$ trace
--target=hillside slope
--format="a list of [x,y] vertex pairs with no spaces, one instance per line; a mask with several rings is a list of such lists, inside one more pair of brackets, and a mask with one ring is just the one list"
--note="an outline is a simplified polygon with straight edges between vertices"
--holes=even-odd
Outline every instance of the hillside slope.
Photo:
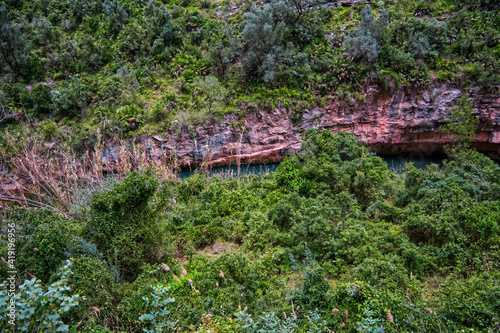
[[[180,143],[180,151],[176,152],[183,164],[199,159],[199,145],[211,146],[208,141],[231,130],[233,136],[243,129],[256,126],[255,117],[284,111],[292,123],[286,126],[286,138],[263,135],[260,144],[279,143],[286,146],[294,131],[312,126],[310,117],[317,118],[317,113],[337,113],[336,120],[322,117],[323,126],[335,129],[354,129],[362,140],[367,140],[376,151],[396,151],[413,148],[385,144],[391,142],[403,144],[406,140],[400,137],[418,131],[409,122],[412,118],[430,121],[425,127],[436,129],[448,115],[441,106],[438,114],[428,115],[428,106],[445,86],[473,94],[484,131],[477,139],[478,147],[486,152],[497,152],[496,108],[500,68],[500,39],[498,5],[489,1],[387,1],[336,3],[312,0],[251,2],[171,1],[108,0],[2,1],[0,17],[2,28],[0,99],[2,110],[0,129],[17,132],[21,123],[30,125],[31,131],[51,142],[58,142],[80,153],[104,142],[111,144],[127,138],[169,134],[167,140]],[[410,96],[412,115],[386,120],[398,123],[397,128],[382,125],[387,108],[365,112],[391,100],[408,102],[402,94]],[[441,140],[424,129],[428,140]],[[254,148],[243,147],[245,155],[254,153]],[[239,141],[223,139],[224,145]],[[194,137],[198,142],[190,147]],[[261,150],[275,149],[271,145]],[[372,123],[373,129],[363,128]]]

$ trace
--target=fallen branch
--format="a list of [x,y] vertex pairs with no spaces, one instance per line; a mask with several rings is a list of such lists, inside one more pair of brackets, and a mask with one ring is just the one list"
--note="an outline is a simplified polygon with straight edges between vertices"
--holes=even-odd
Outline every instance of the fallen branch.
[[24,203],[30,206],[39,208],[52,211],[53,212],[64,215],[66,217],[64,218],[69,218],[67,214],[60,210],[52,206],[33,200],[22,197],[18,197],[10,196],[0,195],[0,201],[4,201],[20,203]]
[[0,104],[0,105],[2,109],[2,113],[1,111],[2,118],[0,118],[0,123],[1,123],[8,120],[9,119],[18,116],[22,114],[21,112],[15,113],[6,113],[3,104]]
[[13,118],[22,114],[23,113],[19,112],[17,113],[4,115],[4,117],[2,118],[0,118],[0,123],[1,123],[8,120],[8,119]]

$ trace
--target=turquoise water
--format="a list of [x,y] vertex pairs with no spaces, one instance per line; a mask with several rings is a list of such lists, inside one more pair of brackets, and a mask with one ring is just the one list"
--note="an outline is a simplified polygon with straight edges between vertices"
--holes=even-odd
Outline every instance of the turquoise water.
[[[393,170],[398,173],[404,172],[404,167],[406,163],[413,162],[416,168],[424,169],[427,165],[434,164],[442,165],[443,161],[446,157],[445,155],[441,154],[421,152],[411,152],[413,153],[408,153],[384,156],[380,156],[388,165],[389,170]],[[240,166],[240,175],[246,175],[253,174],[255,175],[267,173],[275,171],[279,165],[279,163],[272,163],[270,164],[244,165]],[[209,175],[221,175],[238,176],[238,168],[235,166],[223,166],[221,167],[214,167],[207,170]],[[181,179],[185,179],[195,173],[197,169],[183,169],[178,174]]]
[[[431,164],[443,165],[443,160],[446,160],[446,155],[442,153],[416,152],[412,152],[408,153],[404,153],[391,155],[379,156],[388,164],[388,169],[400,173],[405,172],[404,167],[407,163],[412,162],[416,168],[424,169]],[[280,163],[272,163],[268,164],[244,165],[240,166],[240,175],[247,175],[251,174],[256,175],[277,171],[276,170]],[[214,167],[207,170],[209,175],[238,176],[238,170],[237,166],[224,166],[220,167]],[[196,169],[182,169],[178,174],[181,179],[185,179],[192,175],[196,172]],[[495,162],[500,165],[499,161]]]
[[413,152],[409,153],[404,153],[392,155],[380,156],[388,165],[388,169],[400,173],[404,172],[404,168],[407,163],[412,162],[416,168],[425,169],[428,165],[432,164],[443,165],[443,160],[447,158],[446,155],[439,153],[417,152]]
[[[253,174],[257,175],[259,174],[263,174],[275,171],[279,165],[279,163],[272,163],[268,164],[246,165],[240,166],[240,175],[246,175]],[[221,175],[238,176],[238,170],[237,166],[223,166],[221,167],[214,167],[207,170],[210,175]],[[182,180],[187,178],[196,172],[196,169],[184,169],[179,172],[179,176]]]

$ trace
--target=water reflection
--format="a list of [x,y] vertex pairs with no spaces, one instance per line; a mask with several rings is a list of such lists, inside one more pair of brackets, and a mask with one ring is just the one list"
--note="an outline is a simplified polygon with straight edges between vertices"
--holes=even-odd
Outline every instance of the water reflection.
[[[392,155],[381,156],[384,161],[388,164],[388,169],[400,173],[405,172],[404,167],[406,163],[413,162],[415,167],[423,170],[427,165],[434,164],[442,165],[446,155],[440,153],[418,152],[412,152]],[[268,164],[246,165],[240,166],[239,175],[247,175],[251,174],[256,175],[263,174],[275,171],[279,165],[279,163],[272,163]],[[207,170],[209,175],[236,176],[238,175],[238,170],[237,166],[224,166],[220,167],[214,167]],[[181,179],[185,179],[192,175],[196,172],[196,169],[183,169],[178,174]]]
[[[256,175],[263,174],[276,171],[276,170],[280,163],[271,163],[269,164],[245,165],[240,166],[239,175],[248,175],[252,174]],[[237,166],[224,166],[220,167],[214,167],[207,170],[209,175],[236,176],[238,175],[238,170]],[[181,179],[185,179],[192,175],[196,172],[196,169],[182,169],[178,174]]]
[[425,169],[428,165],[432,164],[436,164],[442,166],[444,161],[447,157],[444,153],[428,152],[411,152],[409,153],[404,153],[392,155],[381,156],[383,160],[387,163],[388,169],[400,173],[405,172],[404,168],[407,163],[412,162],[416,168]]
[[[408,153],[404,153],[389,155],[379,155],[387,164],[389,169],[398,173],[406,172],[404,168],[407,163],[412,162],[417,169],[424,169],[431,164],[443,165],[443,160],[447,159],[447,157],[444,153],[436,152],[410,152]],[[239,175],[258,175],[276,171],[276,170],[280,163],[272,163],[268,164],[242,165],[239,171]],[[209,176],[215,175],[228,176],[238,176],[238,169],[236,165],[230,166],[214,167],[207,170]],[[196,169],[182,169],[178,174],[181,179],[185,179],[192,175],[196,172]],[[500,165],[500,163],[497,159],[496,163]]]

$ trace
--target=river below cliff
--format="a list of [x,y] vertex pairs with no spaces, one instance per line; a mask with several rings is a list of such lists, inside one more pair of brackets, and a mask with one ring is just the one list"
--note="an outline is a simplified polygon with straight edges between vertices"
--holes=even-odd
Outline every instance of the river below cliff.
[[[447,159],[445,154],[433,152],[412,152],[408,153],[404,153],[391,155],[381,156],[383,160],[387,163],[388,169],[400,173],[405,172],[404,168],[407,163],[413,162],[414,166],[420,169],[424,169],[427,165],[434,164],[442,165],[444,159]],[[279,163],[272,163],[268,164],[261,164],[241,165],[239,172],[240,175],[256,174],[263,174],[275,171],[279,165]],[[234,176],[238,176],[238,169],[236,165],[230,165],[226,166],[214,167],[208,169],[209,175]],[[197,172],[201,169],[182,169],[178,174],[181,179],[185,179]]]

